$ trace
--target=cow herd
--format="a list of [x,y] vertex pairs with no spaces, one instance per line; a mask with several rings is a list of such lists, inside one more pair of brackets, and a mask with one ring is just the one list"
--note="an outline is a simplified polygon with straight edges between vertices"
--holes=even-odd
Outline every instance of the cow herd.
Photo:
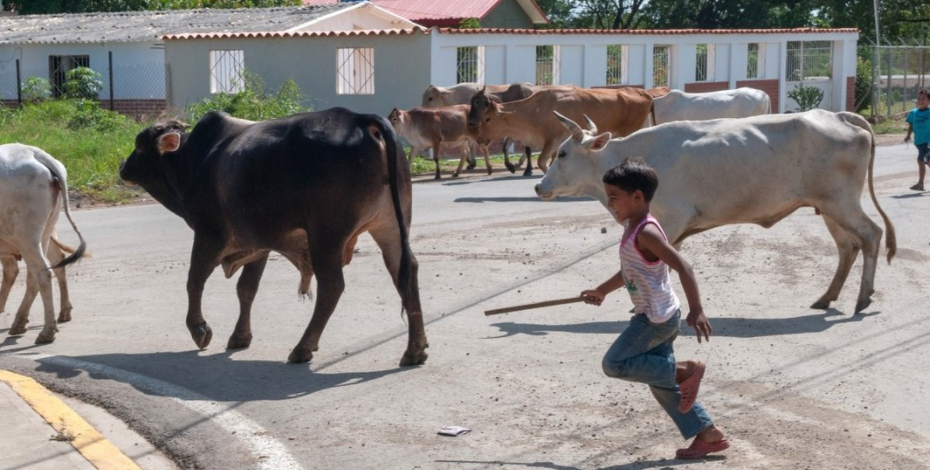
[[[525,144],[526,174],[532,174],[531,148],[540,151],[537,164],[545,174],[534,190],[544,200],[562,196],[592,196],[607,205],[601,178],[606,170],[631,156],[641,157],[656,170],[662,183],[651,208],[676,246],[691,235],[726,224],[753,223],[769,227],[802,206],[818,208],[837,246],[840,260],[832,283],[812,307],[822,309],[836,300],[860,249],[865,260],[856,310],[857,314],[870,305],[882,231],[864,212],[859,200],[867,180],[872,200],[885,223],[888,262],[896,252],[895,228],[878,203],[873,189],[874,139],[869,124],[857,114],[817,111],[773,116],[767,94],[749,89],[699,94],[657,89],[617,88],[587,89],[569,86],[491,85],[463,84],[449,88],[431,86],[423,93],[423,107],[392,111],[387,118],[337,108],[261,122],[244,121],[219,112],[208,113],[192,129],[177,120],[156,124],[138,134],[134,150],[118,171],[124,182],[139,185],[192,228],[194,237],[187,283],[188,302],[187,327],[197,347],[207,348],[213,333],[202,314],[201,301],[206,278],[220,265],[228,278],[243,269],[236,287],[241,314],[226,347],[233,349],[251,345],[250,310],[271,251],[282,254],[300,273],[298,292],[308,294],[312,276],[317,276],[317,293],[311,322],[287,359],[291,362],[309,362],[345,287],[342,268],[350,262],[358,237],[367,231],[379,246],[409,319],[408,343],[400,365],[424,364],[428,348],[419,296],[416,259],[409,245],[412,198],[411,173],[399,136],[415,148],[431,148],[438,178],[440,145],[458,146],[464,150],[454,177],[461,171],[470,149],[482,151],[489,175],[488,144],[515,141]],[[86,244],[69,211],[65,167],[38,148],[8,143],[0,147],[0,259],[3,265],[0,312],[4,307],[21,259],[27,264],[27,290],[9,333],[16,336],[25,332],[29,309],[37,293],[42,295],[46,323],[35,343],[53,342],[57,330],[52,300],[51,269],[61,285],[61,323],[71,319],[64,267],[83,257]],[[76,250],[60,243],[55,236],[55,224],[62,206],[81,242]],[[514,166],[505,154],[505,164],[512,173],[523,163]]]

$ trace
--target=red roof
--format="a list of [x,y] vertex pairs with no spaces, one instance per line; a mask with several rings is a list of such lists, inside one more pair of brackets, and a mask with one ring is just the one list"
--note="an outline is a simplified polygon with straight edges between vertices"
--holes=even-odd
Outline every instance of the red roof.
[[[437,26],[448,27],[456,27],[463,19],[472,18],[482,19],[503,0],[368,0],[373,4],[400,16],[427,27]],[[304,5],[316,5],[338,3],[340,0],[302,0]],[[546,19],[545,14],[537,4],[535,0],[525,0],[521,3],[529,2],[541,18]]]

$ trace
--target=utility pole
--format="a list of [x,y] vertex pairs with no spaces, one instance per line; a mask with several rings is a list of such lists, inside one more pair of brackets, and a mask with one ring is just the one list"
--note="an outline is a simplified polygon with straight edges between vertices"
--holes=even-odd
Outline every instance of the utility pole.
[[869,88],[872,90],[872,105],[871,107],[872,117],[875,118],[878,105],[878,94],[877,92],[880,88],[880,81],[877,79],[881,72],[880,65],[880,54],[879,52],[881,43],[880,38],[879,0],[873,0],[874,10],[875,32],[875,38],[876,38],[874,50],[872,87]]

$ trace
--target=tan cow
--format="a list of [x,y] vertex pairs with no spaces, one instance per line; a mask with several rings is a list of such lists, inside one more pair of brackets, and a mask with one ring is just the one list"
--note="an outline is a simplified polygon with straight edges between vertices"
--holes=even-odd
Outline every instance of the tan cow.
[[[18,248],[0,241],[0,264],[2,264],[2,281],[0,281],[0,314],[4,311],[13,285],[19,273],[18,263],[22,258]],[[66,276],[65,266],[53,269],[59,286],[60,298],[60,309],[57,323],[63,323],[71,321],[71,312],[73,308],[70,299]],[[54,265],[59,263],[65,258],[66,254],[74,253],[75,249],[60,242],[55,235],[52,235],[46,254],[50,264]],[[16,315],[18,317],[27,315],[38,292],[34,284],[27,281],[27,290]]]
[[873,189],[874,138],[867,120],[853,113],[813,110],[805,113],[785,115],[765,115],[736,119],[674,122],[639,131],[625,138],[611,139],[611,133],[599,134],[593,126],[584,131],[572,120],[563,118],[570,137],[560,146],[557,160],[535,188],[537,195],[546,200],[559,196],[592,196],[607,206],[607,198],[602,181],[604,172],[631,157],[641,157],[656,170],[661,183],[649,208],[661,222],[669,241],[677,246],[689,236],[724,225],[753,222],[767,229],[802,206],[819,208],[839,251],[839,263],[829,289],[810,307],[823,310],[836,300],[860,249],[863,254],[862,279],[855,312],[860,312],[870,305],[882,231],[863,210],[860,200],[866,182],[872,200],[885,225],[888,263],[897,251],[894,225],[879,205]]
[[[427,147],[433,149],[433,157],[435,164],[435,179],[441,179],[439,164],[439,150],[441,143],[457,145],[470,141],[474,143],[473,132],[467,127],[468,105],[456,105],[432,109],[416,108],[406,111],[393,108],[388,118],[398,135],[407,140],[413,148],[410,155],[416,155],[416,149]],[[479,145],[483,154],[489,176],[492,170],[486,145]],[[458,167],[452,176],[457,178],[466,160],[466,155],[462,154]]]
[[642,128],[649,118],[653,99],[649,92],[636,88],[600,89],[588,89],[565,86],[539,90],[527,99],[502,104],[491,101],[485,92],[480,91],[473,97],[468,117],[469,126],[477,129],[478,143],[485,143],[508,136],[534,148],[542,148],[537,163],[541,170],[546,171],[548,162],[563,141],[572,135],[555,117],[553,112],[557,112],[572,119],[583,120],[585,115],[589,116],[598,127],[618,136],[626,136]]

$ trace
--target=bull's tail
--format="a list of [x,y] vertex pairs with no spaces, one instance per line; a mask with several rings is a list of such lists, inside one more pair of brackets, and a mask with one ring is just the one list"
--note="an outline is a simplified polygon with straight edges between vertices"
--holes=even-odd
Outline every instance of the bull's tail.
[[[52,175],[54,183],[58,186],[63,202],[65,214],[79,238],[80,242],[79,246],[71,254],[55,265],[50,268],[53,269],[60,268],[74,263],[83,258],[86,250],[86,242],[81,232],[78,228],[71,215],[69,205],[70,205],[66,175],[59,166],[61,164],[49,156],[37,152],[34,157],[41,163],[48,168]],[[55,243],[58,243],[56,239]]]
[[388,173],[388,178],[393,205],[401,237],[401,256],[397,278],[397,287],[403,298],[403,308],[409,312],[413,309],[420,309],[417,301],[413,306],[409,303],[418,298],[418,288],[416,280],[415,263],[409,241],[409,236],[400,193],[400,186],[402,175],[399,167],[401,158],[405,158],[402,153],[398,153],[398,145],[393,127],[382,118],[375,120],[375,124],[368,129],[372,137],[383,142],[385,148]]
[[876,143],[873,130],[867,121],[860,116],[849,113],[843,113],[853,118],[847,121],[868,131],[870,135],[871,145],[871,152],[868,170],[868,183],[870,195],[873,202],[884,222],[886,230],[886,238],[887,262],[890,264],[896,253],[896,236],[895,227],[885,212],[880,206],[875,193],[873,179]]

